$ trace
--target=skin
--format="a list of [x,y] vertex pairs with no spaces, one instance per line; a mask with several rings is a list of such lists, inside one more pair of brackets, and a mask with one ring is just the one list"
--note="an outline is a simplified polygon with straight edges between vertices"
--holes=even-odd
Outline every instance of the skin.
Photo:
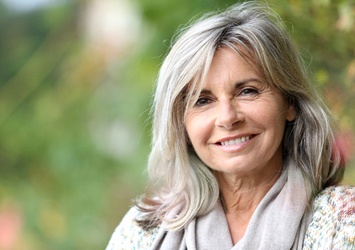
[[[196,102],[187,110],[185,122],[186,130],[193,147],[202,161],[214,171],[219,184],[224,203],[226,215],[233,243],[237,242],[243,237],[251,216],[262,199],[279,177],[282,169],[282,148],[281,144],[285,128],[286,121],[293,121],[296,115],[293,107],[289,105],[281,93],[267,84],[257,71],[254,64],[229,48],[220,48],[215,55],[200,94]],[[225,145],[226,140],[230,145]]]

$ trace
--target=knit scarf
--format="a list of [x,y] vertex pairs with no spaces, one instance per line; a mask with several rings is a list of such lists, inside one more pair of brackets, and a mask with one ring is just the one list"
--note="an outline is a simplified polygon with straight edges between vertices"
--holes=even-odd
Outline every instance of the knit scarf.
[[292,164],[285,170],[284,170],[280,177],[264,197],[254,212],[243,237],[238,243],[233,246],[225,214],[221,203],[217,202],[213,210],[202,216],[197,217],[188,224],[183,230],[175,231],[167,231],[162,226],[150,249],[155,250],[208,250],[212,249],[227,250],[253,249],[284,250],[288,249],[297,250],[302,249],[303,242],[306,231],[311,218],[311,214],[307,208],[309,201],[306,189],[306,182],[301,170]]

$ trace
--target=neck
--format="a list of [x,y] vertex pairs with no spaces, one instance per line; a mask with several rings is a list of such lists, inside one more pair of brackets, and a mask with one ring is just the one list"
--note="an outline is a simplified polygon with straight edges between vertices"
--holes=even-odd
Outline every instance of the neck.
[[220,187],[221,196],[223,200],[224,210],[229,213],[235,211],[233,212],[239,213],[245,211],[250,211],[250,209],[257,206],[266,194],[271,188],[275,183],[280,176],[281,172],[278,172],[266,179],[264,176],[261,180],[251,178],[235,179],[232,181],[225,177],[217,177]]
[[254,177],[250,176],[241,178],[232,177],[217,173],[216,176],[220,186],[221,197],[232,239],[234,244],[240,240],[243,236],[250,220],[256,208],[267,193],[275,183],[280,176],[281,172],[277,171],[269,175],[258,175],[259,177]]

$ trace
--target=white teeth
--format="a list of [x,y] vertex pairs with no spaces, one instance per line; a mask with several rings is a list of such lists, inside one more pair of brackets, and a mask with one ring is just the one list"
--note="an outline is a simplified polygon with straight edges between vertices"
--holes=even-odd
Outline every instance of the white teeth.
[[221,145],[224,146],[234,145],[242,143],[246,141],[250,140],[250,136],[246,136],[244,137],[243,137],[232,140],[221,142]]

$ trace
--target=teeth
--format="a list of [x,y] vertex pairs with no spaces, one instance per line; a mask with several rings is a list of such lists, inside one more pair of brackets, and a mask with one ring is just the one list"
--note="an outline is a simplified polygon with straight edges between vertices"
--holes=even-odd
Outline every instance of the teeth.
[[246,136],[244,137],[243,137],[232,140],[221,142],[221,145],[224,146],[234,145],[242,143],[246,141],[250,140],[250,136]]

